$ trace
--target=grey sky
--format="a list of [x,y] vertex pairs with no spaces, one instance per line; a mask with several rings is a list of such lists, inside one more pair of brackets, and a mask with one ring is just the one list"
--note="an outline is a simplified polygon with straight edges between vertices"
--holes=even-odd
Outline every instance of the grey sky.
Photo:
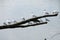
[[[60,8],[58,7],[60,7],[59,2],[60,4],[60,0],[0,0],[0,25],[5,21],[8,19],[14,19],[18,21],[22,20],[21,17],[25,17],[27,19],[33,17],[30,15],[34,14],[38,16],[43,15],[43,10],[46,9],[49,13],[53,11],[54,10],[58,10],[60,12]],[[49,19],[51,20],[48,24],[44,25],[33,26],[26,28],[22,28],[8,29],[0,30],[0,40],[44,40],[45,36],[48,40],[52,37],[51,36],[57,33],[60,33],[60,13],[59,14],[57,17],[53,17]],[[59,35],[58,39],[60,37]],[[32,12],[33,12],[33,13],[32,14]],[[57,40],[57,39],[56,38],[56,40]]]

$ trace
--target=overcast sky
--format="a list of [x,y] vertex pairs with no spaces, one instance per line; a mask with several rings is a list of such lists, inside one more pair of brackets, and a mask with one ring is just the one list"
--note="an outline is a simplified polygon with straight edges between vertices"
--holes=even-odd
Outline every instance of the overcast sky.
[[[59,3],[60,5],[60,0],[0,0],[0,25],[2,25],[2,23],[6,21],[8,19],[12,20],[13,19],[19,21],[23,20],[21,18],[21,17],[25,17],[27,19],[32,17],[32,14],[36,14],[35,15],[39,16],[43,14],[43,10],[45,9],[50,13],[54,10],[58,10],[60,12],[60,6]],[[60,13],[59,14],[57,17],[47,18],[51,20],[50,21],[48,24],[43,25],[33,26],[26,28],[20,28],[8,29],[0,30],[0,40],[44,40],[44,38],[47,38],[48,40],[60,40],[59,38],[60,38],[60,36],[56,35],[58,36],[56,36],[51,39],[51,37],[55,35],[55,34],[59,34],[60,35]],[[33,12],[34,13],[32,13],[32,12]]]

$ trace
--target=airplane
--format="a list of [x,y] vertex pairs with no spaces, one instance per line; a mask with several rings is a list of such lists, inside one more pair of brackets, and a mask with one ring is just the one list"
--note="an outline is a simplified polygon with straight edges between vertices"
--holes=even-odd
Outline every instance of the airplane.
[[28,23],[28,22],[37,20],[37,19],[41,18],[50,17],[57,16],[59,14],[51,14],[49,15],[45,15],[33,18],[28,19],[24,21],[13,23],[15,24],[8,25],[4,25],[0,26],[0,29],[11,28],[15,28],[19,27],[23,28],[27,27],[32,26],[43,24],[47,24],[49,22],[44,22],[35,24],[29,25],[20,25],[23,24]]

